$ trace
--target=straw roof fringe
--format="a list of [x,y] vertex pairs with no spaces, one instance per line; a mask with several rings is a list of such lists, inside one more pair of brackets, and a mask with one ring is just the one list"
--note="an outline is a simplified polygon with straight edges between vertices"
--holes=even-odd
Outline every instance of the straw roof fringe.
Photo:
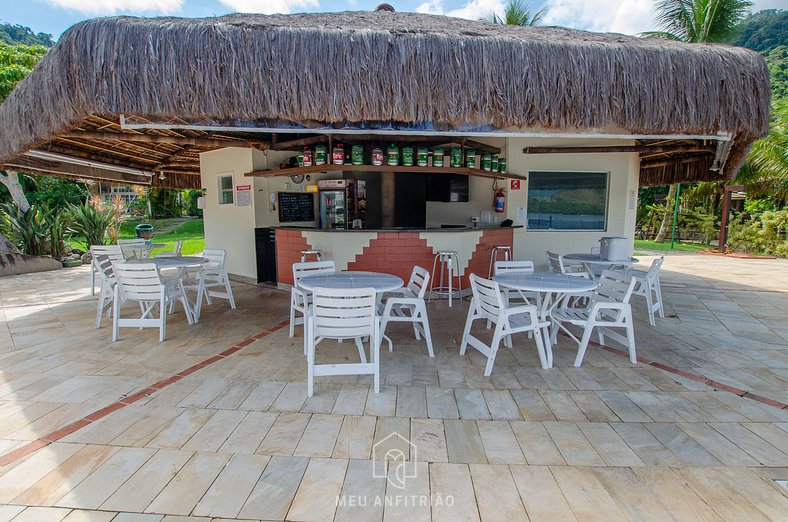
[[764,60],[755,52],[732,46],[692,44],[555,28],[506,26],[415,13],[347,12],[291,15],[235,15],[203,19],[113,17],[94,19],[74,25],[0,108],[0,162],[75,128],[89,115],[138,115],[153,119],[211,120],[221,122],[273,120],[282,122],[360,125],[412,122],[442,130],[484,126],[490,128],[540,128],[558,130],[622,129],[641,134],[706,134],[729,131],[734,137],[725,176],[733,176],[752,141],[768,132],[769,76]]

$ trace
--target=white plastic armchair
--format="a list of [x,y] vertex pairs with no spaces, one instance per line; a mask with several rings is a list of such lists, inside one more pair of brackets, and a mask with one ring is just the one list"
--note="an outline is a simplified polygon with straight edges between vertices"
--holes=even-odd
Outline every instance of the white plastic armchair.
[[156,254],[156,257],[181,257],[182,253],[183,240],[176,240],[174,244],[173,250],[170,252],[161,252]]
[[135,239],[118,239],[117,244],[121,249],[123,256],[126,260],[139,259],[143,259],[149,257],[150,251],[149,249],[145,248],[145,240],[140,238]]
[[[227,252],[223,249],[207,249],[202,253],[202,257],[208,258],[208,262],[200,267],[197,273],[197,298],[194,311],[195,319],[199,319],[201,313],[203,298],[210,306],[212,303],[212,298],[221,298],[229,301],[231,309],[235,309],[236,305],[232,291],[228,274],[225,265],[227,257]],[[194,285],[190,285],[186,288],[194,289]]]
[[[314,379],[319,376],[340,375],[373,375],[375,393],[379,392],[380,375],[379,366],[380,334],[380,320],[376,313],[377,301],[375,288],[342,289],[316,288],[312,294],[312,303],[307,312],[305,330],[305,338],[307,350],[307,394],[311,397],[314,391]],[[323,364],[315,364],[315,351],[317,344],[326,339],[344,340],[354,339],[359,351],[360,363]],[[362,343],[362,338],[368,338],[370,345],[370,358],[367,362]]]
[[[102,271],[97,260],[98,256],[105,255],[112,261],[123,261],[124,259],[123,253],[119,245],[90,245],[91,259],[91,295],[95,295],[96,275],[98,274],[100,279],[102,276]],[[99,282],[101,285],[101,280]]]
[[567,265],[564,263],[563,256],[546,250],[546,258],[549,271],[573,276],[590,277],[584,266],[580,265]]
[[[460,351],[460,355],[464,355],[469,344],[488,358],[484,373],[486,377],[491,374],[499,346],[502,339],[508,348],[512,348],[511,335],[523,332],[532,332],[542,367],[546,369],[552,367],[552,353],[547,332],[548,321],[539,321],[537,307],[533,305],[520,305],[509,307],[505,306],[499,284],[471,273],[470,280],[473,297],[466,320]],[[473,322],[480,319],[489,321],[495,324],[492,340],[488,345],[471,333]]]
[[[524,273],[529,274],[534,273],[534,265],[533,261],[527,260],[513,260],[509,261],[496,261],[494,264],[494,275]],[[530,299],[537,299],[539,294],[532,292],[518,291],[515,291],[525,304],[530,304]],[[512,291],[504,287],[502,290],[506,304],[510,305],[512,297]]]
[[[292,267],[293,275],[293,285],[291,291],[289,337],[294,336],[296,326],[305,324],[304,316],[305,318],[311,299],[311,293],[303,289],[299,286],[299,282],[302,277],[315,275],[328,274],[332,274],[336,272],[335,264],[333,260],[324,261],[293,263]],[[298,313],[300,317],[295,316]]]
[[[159,327],[159,340],[164,341],[166,337],[166,319],[168,306],[179,300],[183,305],[189,325],[194,323],[191,308],[188,302],[182,280],[177,279],[168,283],[164,283],[154,263],[117,263],[113,267],[117,283],[114,288],[113,305],[113,342],[118,340],[120,327]],[[140,303],[141,318],[120,318],[120,304],[126,301],[136,301]],[[160,318],[156,319],[152,316],[153,311],[158,305]]]
[[107,254],[101,254],[94,257],[94,261],[99,267],[102,276],[100,289],[98,298],[96,322],[96,329],[100,328],[102,318],[105,312],[109,318],[111,315],[117,281],[114,274],[113,262]]
[[[598,288],[588,295],[588,304],[583,308],[568,307],[565,300],[563,306],[555,309],[551,312],[552,326],[552,344],[556,343],[558,331],[562,330],[579,345],[574,365],[580,367],[593,331],[597,329],[600,345],[605,343],[605,334],[620,342],[628,348],[629,358],[633,364],[637,362],[632,314],[629,302],[637,283],[634,277],[618,272],[607,270],[596,280],[599,284]],[[578,339],[567,326],[574,325],[583,328],[582,337]],[[626,337],[611,331],[612,328],[625,330]]]
[[664,261],[664,256],[653,261],[648,271],[633,270],[628,273],[637,279],[637,285],[634,291],[634,295],[640,296],[645,299],[650,326],[655,326],[655,312],[659,313],[660,318],[664,318],[664,310],[659,276],[659,272]]
[[419,341],[423,336],[427,345],[429,357],[434,357],[431,335],[424,297],[428,288],[430,275],[427,270],[419,266],[414,266],[407,286],[393,293],[400,295],[394,295],[385,300],[381,317],[381,336],[387,340],[389,351],[393,351],[393,345],[390,339],[384,335],[389,322],[412,322],[415,337]]

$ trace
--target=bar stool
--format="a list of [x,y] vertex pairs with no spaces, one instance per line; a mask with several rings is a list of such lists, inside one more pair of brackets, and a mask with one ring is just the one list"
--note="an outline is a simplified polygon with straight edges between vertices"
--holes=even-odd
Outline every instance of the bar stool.
[[503,252],[504,257],[503,261],[508,261],[512,260],[513,256],[512,255],[511,246],[505,245],[500,245],[492,247],[491,253],[489,269],[489,277],[491,278],[494,274],[494,263],[499,260],[498,258],[499,252]]
[[[456,251],[440,251],[435,255],[432,269],[430,295],[428,302],[430,302],[433,295],[448,295],[449,307],[452,307],[452,299],[455,295],[462,301],[462,293],[460,273],[459,274],[460,266],[458,255]],[[458,285],[456,289],[453,289],[452,278],[454,273],[458,280]],[[440,263],[440,278],[435,278],[437,264]],[[448,280],[444,282],[444,276],[446,271],[448,271]]]
[[309,256],[314,256],[316,261],[322,261],[321,250],[302,250],[301,253],[301,263],[306,262]]

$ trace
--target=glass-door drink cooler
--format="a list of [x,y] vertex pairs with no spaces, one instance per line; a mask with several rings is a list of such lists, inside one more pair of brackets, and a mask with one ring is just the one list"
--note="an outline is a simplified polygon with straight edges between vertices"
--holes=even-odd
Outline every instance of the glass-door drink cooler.
[[322,180],[318,181],[320,201],[320,226],[324,229],[340,229],[365,228],[366,193],[364,181],[339,179],[337,180]]

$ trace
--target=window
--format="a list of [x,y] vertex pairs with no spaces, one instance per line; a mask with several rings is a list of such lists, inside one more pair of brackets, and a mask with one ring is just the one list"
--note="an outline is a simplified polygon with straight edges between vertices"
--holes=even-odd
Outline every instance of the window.
[[602,231],[606,229],[606,214],[608,179],[608,173],[602,172],[530,172],[528,187],[528,230],[587,230]]
[[234,203],[234,196],[233,177],[232,172],[228,174],[220,174],[218,178],[219,190],[219,204],[221,205]]

